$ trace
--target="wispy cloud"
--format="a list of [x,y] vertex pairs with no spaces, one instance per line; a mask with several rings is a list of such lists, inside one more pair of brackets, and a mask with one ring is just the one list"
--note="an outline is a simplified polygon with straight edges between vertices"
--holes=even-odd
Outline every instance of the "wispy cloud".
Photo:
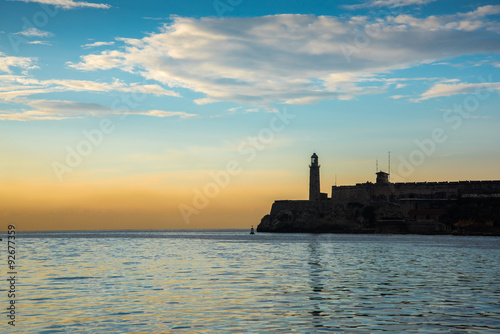
[[409,97],[410,96],[405,95],[392,95],[394,96],[390,96],[390,98],[395,99],[395,100]]
[[168,18],[158,17],[142,17],[143,19],[150,20],[165,20]]
[[478,59],[474,60],[471,60],[463,62],[456,63],[448,62],[438,62],[431,64],[434,65],[439,65],[450,66],[460,68],[478,67],[487,64],[495,64],[488,59],[484,59],[476,60]]
[[235,112],[252,113],[259,112],[274,113],[279,111],[279,110],[273,107],[266,105],[260,105],[260,106],[248,108],[248,107],[241,106],[229,108],[227,111],[232,114],[237,113]]
[[107,4],[97,3],[84,2],[80,1],[66,0],[10,0],[13,1],[18,1],[30,3],[31,2],[44,4],[49,5],[53,5],[64,9],[87,8],[94,8],[107,9],[111,7],[111,6]]
[[185,118],[196,117],[197,115],[179,111],[147,110],[143,111],[139,110],[132,111],[126,110],[117,110],[97,103],[81,102],[58,100],[33,100],[22,98],[15,102],[23,104],[31,108],[30,110],[16,111],[0,111],[0,120],[14,120],[18,121],[41,120],[59,120],[73,118],[85,117],[89,115],[103,117],[108,116],[137,115],[159,117],[174,117]]
[[500,13],[500,5],[488,5],[479,7],[475,10],[470,12],[458,14],[461,16],[471,18],[481,18],[490,15],[494,15]]
[[178,111],[150,110],[117,110],[97,103],[59,100],[33,99],[33,95],[67,92],[87,92],[100,93],[113,91],[127,93],[148,94],[160,96],[180,96],[177,92],[166,89],[156,84],[126,83],[117,79],[111,82],[99,82],[83,80],[54,79],[48,80],[38,80],[26,75],[17,75],[11,74],[10,67],[33,68],[33,58],[7,57],[0,53],[0,71],[9,72],[0,76],[0,101],[21,106],[28,106],[28,108],[19,107],[15,110],[6,110],[0,111],[0,120],[57,120],[82,117],[91,115],[98,116],[108,116],[128,114],[156,117],[175,117],[184,118],[193,117],[197,115]]
[[[79,63],[67,63],[70,67],[84,71],[118,69],[143,76],[149,80],[155,80],[171,87],[183,87],[206,95],[195,102],[201,104],[222,101],[231,101],[249,105],[261,105],[273,102],[296,104],[309,104],[329,99],[351,99],[364,94],[380,93],[386,89],[385,83],[377,83],[376,79],[383,77],[389,72],[469,54],[500,53],[499,34],[494,28],[499,26],[498,22],[488,19],[487,15],[496,11],[498,6],[493,6],[487,10],[481,7],[469,12],[450,15],[419,18],[408,15],[397,15],[378,22],[378,33],[370,35],[369,42],[360,46],[356,44],[357,32],[366,27],[366,17],[359,16],[348,18],[308,15],[294,15],[290,14],[248,18],[195,18],[175,17],[157,33],[151,33],[141,39],[116,38],[125,44],[125,48],[104,50],[100,53],[84,55]],[[368,79],[372,81],[373,85],[367,85]],[[411,4],[406,1],[400,3]]]
[[27,37],[51,37],[54,35],[51,33],[46,31],[40,30],[36,28],[25,28],[25,30],[15,33],[16,34],[21,35]]
[[424,18],[417,18],[411,15],[404,14],[396,16],[391,19],[395,24],[401,24],[407,27],[422,29],[430,31],[454,31],[454,30],[470,32],[482,29],[498,30],[499,26],[498,22],[494,21],[489,21],[485,18],[490,15],[494,15],[500,13],[500,5],[493,6],[491,5],[480,7],[473,11],[453,15],[431,16]]
[[462,94],[472,94],[478,91],[487,89],[487,90],[500,92],[500,82],[486,82],[482,83],[440,83],[436,84],[427,91],[423,93],[418,101],[425,100],[433,98],[450,96]]
[[86,49],[94,47],[105,46],[109,46],[114,44],[116,42],[112,42],[113,41],[109,42],[96,42],[83,45],[81,46]]
[[143,112],[127,113],[130,114],[158,117],[171,117],[188,118],[195,117],[198,115],[184,112],[176,111],[171,111],[155,110],[151,110],[149,111]]
[[344,5],[343,8],[350,9],[355,9],[375,7],[392,7],[392,8],[408,6],[419,5],[423,5],[437,0],[370,0],[363,3],[352,5]]
[[53,45],[48,42],[44,41],[40,41],[36,40],[37,41],[31,41],[27,42],[28,44],[39,45],[45,45],[49,46]]
[[[177,92],[165,89],[159,85],[153,84],[132,83],[128,84],[118,80],[111,82],[100,82],[81,80],[61,80],[57,79],[47,80],[38,80],[24,76],[4,75],[0,75],[0,99],[9,100],[24,96],[25,97],[37,94],[71,91],[82,92],[107,92],[112,91],[149,94],[160,96],[172,96],[176,97],[180,96]],[[0,70],[2,69],[1,56],[0,58]]]

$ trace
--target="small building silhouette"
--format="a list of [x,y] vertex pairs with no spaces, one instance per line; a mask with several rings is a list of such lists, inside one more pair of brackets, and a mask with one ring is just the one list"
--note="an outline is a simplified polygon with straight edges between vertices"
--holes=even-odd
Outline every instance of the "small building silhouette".
[[376,178],[376,183],[379,184],[388,184],[389,182],[389,174],[382,171],[380,171],[376,173],[377,177]]

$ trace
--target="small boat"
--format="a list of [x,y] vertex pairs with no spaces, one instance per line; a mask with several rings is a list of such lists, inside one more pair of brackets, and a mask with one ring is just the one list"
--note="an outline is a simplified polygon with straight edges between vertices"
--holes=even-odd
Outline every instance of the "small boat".
[[250,234],[255,234],[253,226],[251,228]]

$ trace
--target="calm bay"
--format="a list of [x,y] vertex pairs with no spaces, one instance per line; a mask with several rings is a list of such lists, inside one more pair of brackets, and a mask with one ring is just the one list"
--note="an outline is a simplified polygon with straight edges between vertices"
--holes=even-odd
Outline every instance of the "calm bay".
[[258,233],[251,236],[247,230],[188,230],[182,231],[111,231],[19,232],[17,236],[17,268],[16,333],[241,333],[245,332],[266,333],[292,332],[297,333],[371,333],[375,332],[400,333],[500,333],[500,238],[494,237],[397,235],[312,234],[278,234]]

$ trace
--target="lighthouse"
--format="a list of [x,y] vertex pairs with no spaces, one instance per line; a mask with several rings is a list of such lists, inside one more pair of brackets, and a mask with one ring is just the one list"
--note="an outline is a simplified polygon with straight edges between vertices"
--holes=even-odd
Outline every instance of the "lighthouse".
[[309,165],[310,169],[310,179],[309,196],[309,200],[312,201],[318,201],[321,199],[320,188],[320,177],[319,170],[320,166],[318,163],[318,157],[315,152],[311,157],[311,164]]

